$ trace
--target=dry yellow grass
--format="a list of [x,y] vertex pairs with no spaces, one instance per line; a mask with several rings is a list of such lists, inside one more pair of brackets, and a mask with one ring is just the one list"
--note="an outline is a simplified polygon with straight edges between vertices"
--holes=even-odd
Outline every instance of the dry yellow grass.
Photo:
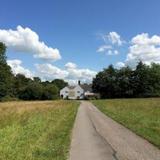
[[29,160],[43,160],[41,159],[49,160],[53,159],[60,160],[65,160],[67,157],[68,150],[70,142],[70,135],[71,131],[74,121],[79,103],[72,101],[35,101],[33,102],[29,101],[27,102],[10,102],[0,103],[0,160],[20,160],[24,159]]

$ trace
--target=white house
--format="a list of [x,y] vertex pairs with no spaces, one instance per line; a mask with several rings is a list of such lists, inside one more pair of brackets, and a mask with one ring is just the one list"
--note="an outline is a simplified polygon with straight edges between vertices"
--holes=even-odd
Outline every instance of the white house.
[[92,85],[90,84],[80,84],[80,80],[76,86],[67,86],[60,90],[60,94],[61,98],[66,99],[84,99],[86,97],[91,96],[95,96],[95,95],[92,91]]

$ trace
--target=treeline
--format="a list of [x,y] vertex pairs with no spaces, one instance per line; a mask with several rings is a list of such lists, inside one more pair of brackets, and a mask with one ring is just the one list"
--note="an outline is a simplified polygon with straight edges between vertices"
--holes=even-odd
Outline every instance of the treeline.
[[126,98],[155,97],[159,97],[160,95],[160,65],[158,64],[153,63],[149,66],[144,64],[140,61],[137,65],[135,69],[131,69],[130,67],[124,67],[120,69],[116,69],[111,65],[107,68],[97,74],[95,78],[93,80],[93,88],[94,92],[100,93],[102,99],[103,98]]
[[6,58],[6,46],[2,43],[0,41],[0,101],[11,100],[17,99],[28,100],[50,100],[59,98],[59,90],[66,86],[68,84],[64,80],[58,79],[53,80],[52,82],[47,81],[43,83],[39,77],[34,77],[33,79],[27,78],[24,75],[20,74],[19,74],[15,76],[12,72],[10,66],[7,65]]

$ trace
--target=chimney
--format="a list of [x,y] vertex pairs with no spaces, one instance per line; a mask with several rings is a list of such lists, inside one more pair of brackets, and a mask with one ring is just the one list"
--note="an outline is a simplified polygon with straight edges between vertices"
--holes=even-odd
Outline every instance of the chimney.
[[81,83],[79,79],[78,84],[79,86]]

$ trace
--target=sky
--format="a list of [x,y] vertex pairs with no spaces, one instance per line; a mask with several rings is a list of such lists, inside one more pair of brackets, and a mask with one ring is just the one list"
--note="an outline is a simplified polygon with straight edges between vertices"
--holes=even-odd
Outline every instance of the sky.
[[86,0],[24,0],[7,0],[1,1],[0,18],[0,41],[6,44],[7,48],[7,62],[11,67],[14,74],[20,73],[25,75],[30,78],[38,76],[43,80],[48,80],[50,81],[56,78],[60,78],[72,83],[76,83],[79,79],[83,82],[91,82],[93,77],[100,71],[107,67],[108,65],[113,64],[115,68],[120,68],[127,65],[134,67],[139,60],[140,60],[149,65],[153,62],[160,63],[160,12],[159,8],[160,4],[160,0]]

